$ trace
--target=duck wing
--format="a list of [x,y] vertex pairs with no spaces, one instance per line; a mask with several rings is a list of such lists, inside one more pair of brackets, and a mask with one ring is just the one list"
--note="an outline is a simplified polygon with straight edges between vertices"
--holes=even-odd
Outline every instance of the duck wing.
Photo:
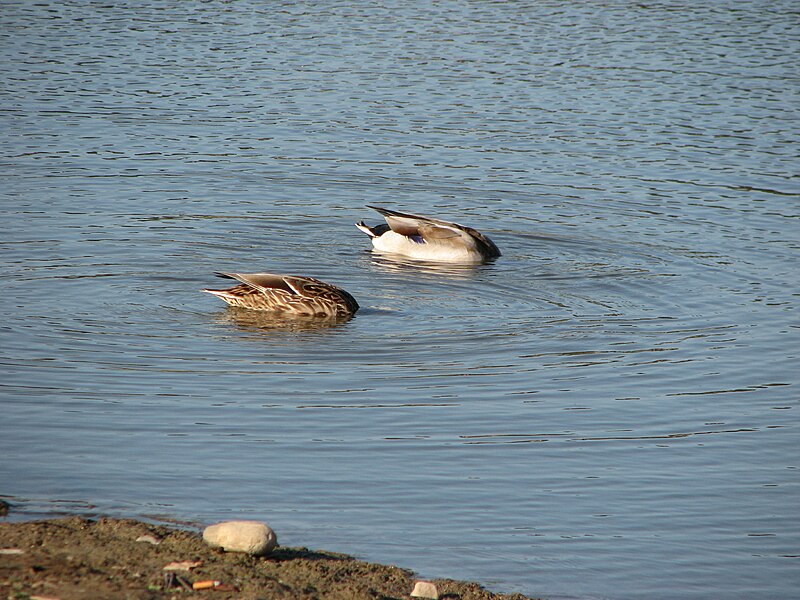
[[[390,210],[380,207],[367,205],[367,207],[377,211],[384,216],[388,225],[394,232],[408,237],[415,236],[423,236],[423,230],[430,235],[432,240],[437,236],[442,238],[451,237],[458,234],[458,225],[437,219]],[[448,229],[451,233],[447,233]]]
[[286,280],[286,276],[267,273],[233,273],[219,272],[215,274],[219,277],[237,280],[249,287],[265,293],[269,290],[280,290],[289,294],[297,294],[298,292],[290,286]]

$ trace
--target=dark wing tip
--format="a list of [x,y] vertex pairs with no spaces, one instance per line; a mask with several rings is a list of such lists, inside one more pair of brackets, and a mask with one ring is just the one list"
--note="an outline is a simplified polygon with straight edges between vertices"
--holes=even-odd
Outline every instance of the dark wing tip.
[[372,205],[365,205],[366,207],[376,211],[383,215],[388,215],[393,214],[393,211],[380,207]]

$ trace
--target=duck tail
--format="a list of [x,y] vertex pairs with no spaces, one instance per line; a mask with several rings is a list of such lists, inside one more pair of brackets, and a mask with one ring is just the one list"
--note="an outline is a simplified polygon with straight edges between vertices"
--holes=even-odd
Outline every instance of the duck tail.
[[373,229],[368,226],[362,221],[355,224],[357,228],[366,234],[371,238],[374,238],[380,236]]
[[202,289],[201,291],[211,294],[224,299],[232,297],[232,294],[230,294],[230,290],[226,289]]

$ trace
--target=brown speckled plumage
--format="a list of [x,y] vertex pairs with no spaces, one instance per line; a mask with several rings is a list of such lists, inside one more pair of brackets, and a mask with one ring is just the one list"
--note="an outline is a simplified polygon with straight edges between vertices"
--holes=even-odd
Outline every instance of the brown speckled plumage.
[[217,273],[220,277],[238,280],[242,284],[226,289],[204,289],[203,291],[213,294],[232,306],[254,310],[266,311],[301,316],[328,317],[344,317],[351,316],[360,308],[355,299],[345,290],[313,278],[288,275],[280,275],[265,273]]

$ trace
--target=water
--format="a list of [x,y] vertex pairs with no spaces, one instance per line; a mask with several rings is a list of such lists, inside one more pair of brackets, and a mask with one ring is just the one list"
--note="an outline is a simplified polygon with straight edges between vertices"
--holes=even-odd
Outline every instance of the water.
[[[281,543],[331,549],[414,569],[423,576],[474,579],[496,589],[554,598],[793,597],[800,582],[797,371],[798,149],[798,13],[791,2],[643,3],[326,3],[4,3],[0,16],[2,36],[2,189],[0,493],[14,504],[17,518],[67,513],[131,516],[205,523],[233,517],[265,519],[277,530]],[[312,275],[347,288],[364,307],[353,320],[336,326],[286,325],[229,311],[199,288],[217,284],[214,270],[269,271]],[[505,253],[496,263],[470,268],[424,266],[373,255],[354,221],[378,222],[365,203],[450,218],[485,231]]]

